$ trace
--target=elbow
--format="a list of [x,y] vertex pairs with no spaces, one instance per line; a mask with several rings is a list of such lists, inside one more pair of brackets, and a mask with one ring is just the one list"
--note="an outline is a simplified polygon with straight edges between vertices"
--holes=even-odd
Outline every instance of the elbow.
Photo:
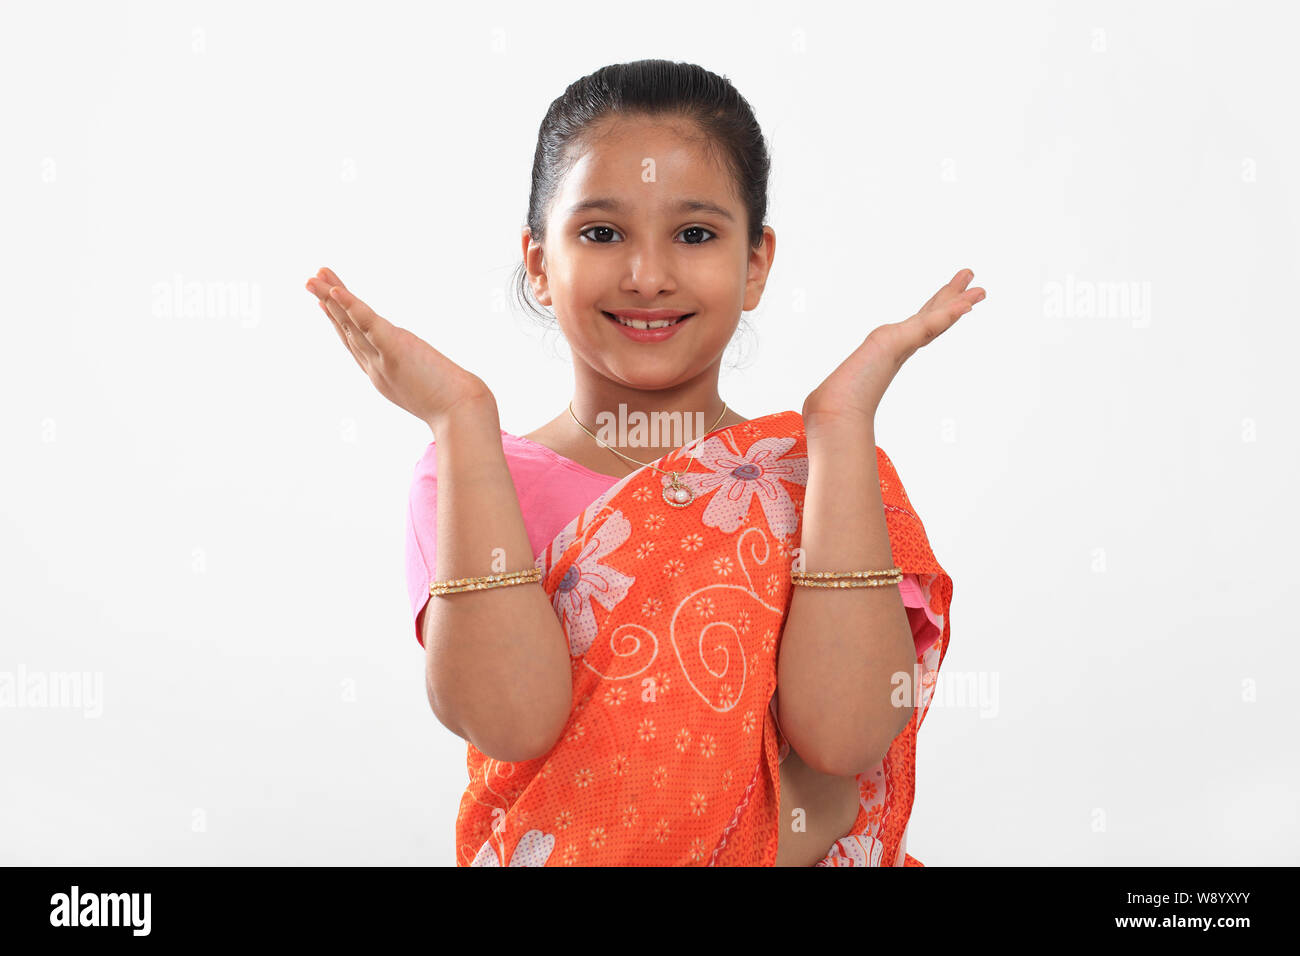
[[523,721],[523,729],[516,733],[513,739],[496,748],[501,753],[482,751],[495,759],[510,762],[520,762],[534,760],[545,756],[557,745],[568,723],[569,709],[567,705],[558,716],[558,720],[553,718],[549,721],[534,718]]
[[893,710],[896,719],[888,736],[883,738],[873,736],[864,744],[836,753],[815,753],[816,763],[805,760],[813,769],[826,774],[838,776],[855,776],[872,771],[881,763],[897,737],[905,731],[911,722],[914,708],[910,705]]
[[816,773],[833,776],[847,776],[858,773],[856,768],[859,758],[829,745],[826,734],[813,731],[807,734],[793,721],[787,716],[781,716],[780,725],[787,742],[807,767]]
[[819,755],[816,762],[805,760],[808,765],[820,773],[835,776],[854,776],[867,772],[879,763],[884,751],[874,757],[865,755],[861,751],[857,755],[846,757],[841,756],[828,759],[820,759],[831,755]]
[[[562,649],[534,665],[523,650],[518,653],[520,673],[510,674],[503,664],[485,662],[446,649],[456,642],[439,640],[434,633],[426,637],[426,690],[431,709],[439,722],[489,758],[507,763],[517,763],[536,759],[549,753],[560,739],[568,724],[572,701],[572,685],[567,645],[555,642]],[[552,614],[549,620],[559,634],[559,624]],[[512,688],[508,694],[497,690],[504,685]]]
[[563,723],[560,728],[553,733],[545,732],[527,735],[520,733],[503,740],[483,740],[482,745],[475,739],[467,738],[483,754],[493,759],[508,763],[517,763],[535,760],[545,756],[556,746],[563,731]]
[[488,758],[506,763],[518,763],[536,759],[550,752],[558,742],[559,734],[553,736],[521,733],[504,733],[499,730],[491,733],[477,733],[464,727],[446,716],[435,711],[435,716],[446,728],[464,740]]
[[439,700],[430,681],[428,688],[431,708],[436,718],[442,725],[489,758],[508,763],[517,763],[536,759],[549,753],[558,742],[568,721],[567,706],[558,719],[540,720],[535,715],[502,724],[500,709],[491,713],[492,727],[481,727],[464,712],[454,711]]
[[540,745],[532,741],[527,742],[522,745],[517,741],[491,742],[484,742],[482,746],[471,740],[476,749],[491,759],[506,763],[520,763],[534,760],[546,754],[554,745],[553,741],[548,745]]

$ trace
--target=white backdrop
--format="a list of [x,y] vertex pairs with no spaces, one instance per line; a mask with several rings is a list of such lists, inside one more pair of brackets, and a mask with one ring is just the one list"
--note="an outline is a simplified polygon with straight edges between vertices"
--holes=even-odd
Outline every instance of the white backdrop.
[[[954,582],[951,648],[918,744],[918,781],[907,850],[926,864],[1297,864],[1296,625],[1284,608],[1296,582],[1296,370],[1300,204],[1293,18],[1283,3],[754,4],[559,4],[130,3],[6,4],[0,22],[3,343],[0,660],[0,862],[26,864],[450,864],[466,748],[431,715],[405,588],[404,536],[409,480],[431,436],[423,424],[381,398],[302,286],[324,264],[375,307],[489,381],[508,431],[523,435],[562,411],[573,391],[568,349],[509,304],[537,128],[548,104],[573,80],[605,64],[654,56],[696,62],[730,78],[753,106],[772,146],[770,214],[779,245],[767,292],[722,375],[722,397],[749,418],[792,408],[877,324],[904,319],[962,266],[989,298],[905,366],[885,397],[876,429]],[[33,688],[60,682],[85,694],[41,702]]]

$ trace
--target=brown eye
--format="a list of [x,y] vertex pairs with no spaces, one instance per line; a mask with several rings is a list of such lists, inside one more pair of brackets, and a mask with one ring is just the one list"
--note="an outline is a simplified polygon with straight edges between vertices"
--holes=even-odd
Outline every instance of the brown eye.
[[[689,233],[706,233],[716,238],[716,234],[712,233],[712,231],[700,226],[694,226],[692,227],[688,227],[682,231],[682,235]],[[702,240],[698,242],[688,242],[685,244],[702,244],[710,240]]]
[[[594,226],[578,234],[583,237],[586,237],[587,233],[593,232],[599,230],[610,233],[615,233],[617,232],[610,227],[606,226]],[[598,242],[598,244],[610,244],[599,240],[590,240]]]

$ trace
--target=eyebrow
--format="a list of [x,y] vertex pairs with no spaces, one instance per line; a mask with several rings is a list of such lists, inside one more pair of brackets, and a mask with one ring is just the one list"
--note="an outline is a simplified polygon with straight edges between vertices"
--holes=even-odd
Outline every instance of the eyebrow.
[[[568,215],[571,217],[590,210],[602,210],[614,213],[626,213],[627,206],[619,200],[608,197],[597,197],[577,203],[568,210]],[[682,199],[673,208],[682,212],[708,212],[722,217],[734,223],[734,218],[728,210],[715,203],[698,199]]]

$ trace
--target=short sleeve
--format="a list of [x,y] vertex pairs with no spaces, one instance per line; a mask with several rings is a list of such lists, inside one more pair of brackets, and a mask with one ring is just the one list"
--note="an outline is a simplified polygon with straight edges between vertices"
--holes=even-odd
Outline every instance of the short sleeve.
[[936,574],[904,575],[900,589],[912,629],[920,680],[920,685],[915,703],[915,722],[918,731],[923,721],[935,689],[941,660],[946,648],[943,641],[945,626],[944,616],[935,613],[931,606],[934,602],[934,588],[937,578]]
[[437,460],[435,443],[431,442],[422,458],[416,464],[409,492],[406,535],[406,562],[408,591],[417,641],[423,647],[420,619],[421,612],[428,601],[430,583],[436,579],[436,527],[437,489],[436,470]]
[[916,574],[905,574],[900,585],[900,593],[910,622],[917,657],[921,658],[942,634],[942,619],[931,611],[926,595],[923,590],[923,584]]

